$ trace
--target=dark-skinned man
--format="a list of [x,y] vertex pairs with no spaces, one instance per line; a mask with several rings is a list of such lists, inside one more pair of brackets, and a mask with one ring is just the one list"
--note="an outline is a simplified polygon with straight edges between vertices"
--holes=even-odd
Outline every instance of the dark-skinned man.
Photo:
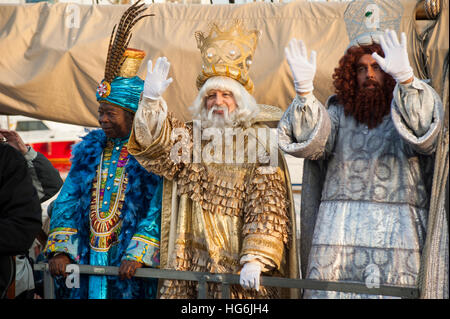
[[[159,267],[160,214],[162,181],[160,177],[147,172],[128,152],[127,145],[144,82],[136,74],[145,54],[142,50],[126,49],[123,55],[125,62],[113,58],[125,44],[115,40],[108,52],[108,64],[105,71],[105,77],[97,88],[97,100],[99,101],[98,118],[101,129],[92,131],[78,144],[73,148],[71,169],[53,209],[49,237],[45,251],[49,259],[50,272],[57,278],[57,298],[117,299],[152,298],[156,297],[157,279],[145,280],[132,278],[139,267]],[[76,280],[71,281],[66,272],[68,264],[87,264],[99,266],[119,266],[119,278],[112,276],[80,276],[79,287]],[[125,26],[119,25],[117,33]],[[140,6],[132,6],[136,11]]]

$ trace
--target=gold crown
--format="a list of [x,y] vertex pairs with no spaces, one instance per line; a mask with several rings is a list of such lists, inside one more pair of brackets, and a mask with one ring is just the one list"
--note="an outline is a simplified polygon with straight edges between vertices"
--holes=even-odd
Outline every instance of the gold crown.
[[258,30],[246,31],[238,20],[229,30],[225,31],[220,30],[216,24],[212,24],[210,32],[206,37],[203,32],[197,31],[195,34],[197,45],[201,52],[203,62],[202,71],[198,77],[196,83],[199,90],[208,78],[216,76],[224,76],[229,77],[239,82],[251,93],[253,92],[253,83],[249,77],[248,70],[252,62],[254,52],[256,48],[259,34]]

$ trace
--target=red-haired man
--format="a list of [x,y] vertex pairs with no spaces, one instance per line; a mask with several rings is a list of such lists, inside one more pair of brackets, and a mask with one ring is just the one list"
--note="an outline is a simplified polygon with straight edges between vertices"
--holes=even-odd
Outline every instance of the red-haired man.
[[[320,163],[324,169],[323,186],[319,192],[303,192],[303,197],[317,197],[321,203],[309,210],[311,216],[302,216],[302,266],[307,278],[321,280],[365,283],[369,288],[380,285],[403,286],[413,286],[417,284],[422,250],[426,233],[429,198],[423,169],[423,156],[434,153],[442,118],[442,104],[436,92],[429,86],[415,77],[408,60],[405,34],[398,40],[396,32],[388,30],[384,33],[377,33],[361,37],[348,48],[333,76],[336,95],[329,98],[325,107],[313,96],[313,81],[316,68],[316,52],[312,52],[309,59],[304,41],[292,39],[285,51],[287,60],[293,74],[297,95],[279,123],[279,145],[282,150],[295,156],[307,159],[306,163]],[[368,298],[372,295],[326,291],[306,290],[304,298]],[[304,186],[316,179],[303,177]]]

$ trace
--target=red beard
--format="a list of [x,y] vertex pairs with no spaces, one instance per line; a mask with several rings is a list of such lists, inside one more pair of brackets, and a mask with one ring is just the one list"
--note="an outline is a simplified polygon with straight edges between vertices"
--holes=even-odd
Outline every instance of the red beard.
[[[378,82],[368,79],[370,80],[365,81],[362,88],[357,91],[354,102],[344,108],[345,114],[353,116],[357,122],[367,125],[369,129],[375,128],[382,123],[384,116],[390,113],[390,106],[391,94],[387,95]],[[368,88],[369,85],[373,85],[375,87]]]

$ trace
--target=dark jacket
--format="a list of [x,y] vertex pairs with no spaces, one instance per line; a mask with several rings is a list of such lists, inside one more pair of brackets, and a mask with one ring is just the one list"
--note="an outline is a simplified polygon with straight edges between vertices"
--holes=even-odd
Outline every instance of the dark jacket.
[[11,268],[11,256],[25,253],[32,244],[41,227],[41,208],[39,199],[31,180],[26,161],[22,154],[9,145],[4,144],[0,144],[0,297],[3,297],[4,292],[10,282],[11,273],[15,274],[15,270]]
[[41,203],[46,201],[55,195],[59,191],[63,184],[63,181],[60,176],[58,170],[55,169],[51,163],[42,153],[36,152],[33,148],[29,147],[29,151],[25,154],[25,158],[27,162],[32,181],[36,189]]

